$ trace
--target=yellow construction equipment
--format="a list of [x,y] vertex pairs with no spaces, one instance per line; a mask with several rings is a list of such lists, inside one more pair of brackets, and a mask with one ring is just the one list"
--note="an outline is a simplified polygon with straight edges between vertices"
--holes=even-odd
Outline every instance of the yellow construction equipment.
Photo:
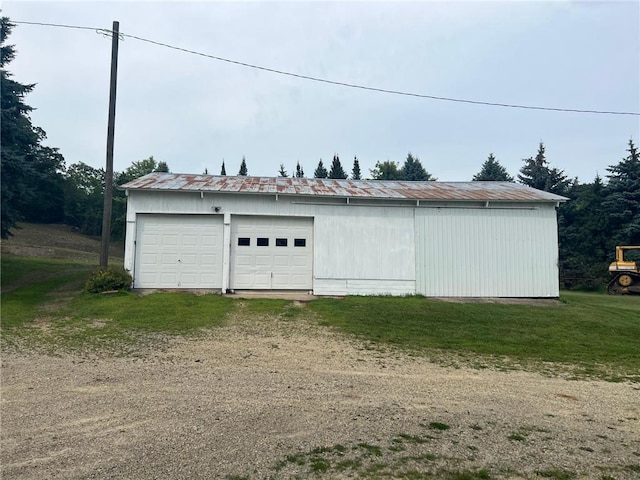
[[640,264],[634,261],[624,261],[624,252],[630,250],[640,250],[640,246],[616,246],[616,260],[609,265],[609,271],[613,277],[608,285],[608,294],[640,294]]

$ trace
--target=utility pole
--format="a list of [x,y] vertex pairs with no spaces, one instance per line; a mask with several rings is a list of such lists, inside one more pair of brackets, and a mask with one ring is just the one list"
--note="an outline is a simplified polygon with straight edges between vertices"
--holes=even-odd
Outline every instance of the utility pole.
[[116,93],[117,81],[118,44],[119,38],[119,21],[113,21],[112,36],[111,68],[110,77],[110,87],[107,140],[106,157],[106,164],[104,196],[100,267],[105,269],[108,265],[109,245],[111,224],[112,206],[113,170],[113,154],[114,144],[115,122]]

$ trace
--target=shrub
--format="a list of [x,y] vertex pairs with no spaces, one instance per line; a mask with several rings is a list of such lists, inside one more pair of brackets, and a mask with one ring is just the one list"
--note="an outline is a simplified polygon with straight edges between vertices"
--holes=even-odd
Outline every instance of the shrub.
[[116,290],[127,290],[131,288],[132,280],[130,273],[121,267],[109,267],[106,269],[100,268],[92,272],[85,285],[85,290],[92,293],[98,293]]

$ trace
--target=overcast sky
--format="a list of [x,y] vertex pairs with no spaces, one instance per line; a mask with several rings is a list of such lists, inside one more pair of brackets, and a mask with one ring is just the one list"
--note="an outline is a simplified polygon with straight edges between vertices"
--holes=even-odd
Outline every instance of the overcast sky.
[[[4,2],[2,13],[17,21],[48,22],[110,29],[113,20],[119,20],[121,32],[228,59],[325,79],[420,94],[490,102],[577,109],[640,112],[640,1],[617,2],[360,2],[306,3],[246,2]],[[114,169],[122,171],[134,161],[153,156],[177,173],[219,173],[224,158],[228,174],[236,174],[245,155],[250,176],[275,176],[282,162],[291,175],[298,160],[310,177],[321,158],[327,166],[336,152],[349,173],[356,155],[366,178],[377,161],[403,161],[409,151],[418,156],[429,172],[442,181],[467,181],[478,172],[490,152],[515,176],[525,158],[535,155],[540,140],[545,143],[548,162],[587,183],[624,157],[629,138],[640,144],[640,116],[567,113],[472,105],[366,91],[294,78],[227,63],[127,38],[120,42]],[[31,120],[48,133],[47,145],[59,148],[68,165],[81,161],[98,168],[105,165],[111,39],[90,31],[17,24],[9,40],[17,49],[17,57],[8,67],[18,82],[38,84],[25,101],[35,109]]]

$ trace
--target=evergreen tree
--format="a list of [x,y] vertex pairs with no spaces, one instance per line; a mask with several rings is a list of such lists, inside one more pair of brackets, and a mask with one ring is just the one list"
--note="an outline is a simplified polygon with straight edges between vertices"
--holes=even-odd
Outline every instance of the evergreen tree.
[[154,171],[157,172],[171,173],[170,172],[170,171],[167,163],[163,161],[159,161]]
[[354,161],[351,175],[351,179],[354,180],[361,180],[361,172],[359,163],[358,159],[354,155]]
[[280,167],[278,173],[280,177],[288,177],[288,174],[285,169],[284,164],[280,164]]
[[384,162],[376,162],[374,169],[370,170],[371,175],[373,180],[400,180],[400,172],[398,164],[395,162],[388,160]]
[[62,222],[64,218],[64,176],[65,164],[63,156],[54,148],[38,146],[34,154],[31,158],[31,168],[34,174],[27,179],[28,188],[35,194],[26,196],[19,203],[23,219],[32,222],[51,223]]
[[27,218],[34,221],[57,221],[63,217],[64,202],[62,189],[64,166],[64,159],[55,148],[42,147],[41,143],[47,136],[41,128],[32,125],[30,117],[31,107],[24,103],[24,97],[34,89],[34,84],[22,84],[13,80],[6,67],[15,57],[14,45],[7,45],[6,41],[14,26],[7,17],[0,17],[0,82],[2,90],[0,101],[1,105],[0,136],[0,174],[0,238],[7,238],[18,220]]
[[507,170],[497,161],[492,153],[490,153],[488,158],[483,164],[480,172],[473,176],[473,181],[498,181],[513,182],[514,178],[508,174]]
[[328,173],[326,169],[323,164],[322,160],[321,158],[316,169],[314,172],[314,178],[319,178],[323,179],[328,177]]
[[596,176],[592,184],[580,184],[576,181],[572,182],[565,193],[571,200],[561,204],[558,210],[559,254],[559,267],[561,283],[567,288],[577,286],[596,288],[606,283],[608,259],[614,250],[609,251],[608,244],[610,235],[607,228],[607,215],[603,208],[602,204],[605,198],[605,187],[600,177]]
[[238,176],[247,176],[248,174],[247,166],[245,157],[243,156]]
[[409,152],[405,161],[400,171],[400,179],[407,181],[427,181],[436,180],[423,167],[418,157],[415,157]]
[[221,170],[220,174],[221,176],[225,176],[227,175],[226,170],[224,159],[221,166]]
[[545,156],[545,149],[543,143],[541,142],[535,158],[524,159],[525,164],[521,169],[517,179],[523,184],[541,190],[560,195],[564,195],[570,183],[563,171],[556,168],[550,168]]
[[339,159],[338,154],[334,155],[330,171],[329,170],[328,178],[333,179],[347,179],[347,174],[344,170]]
[[304,171],[300,164],[298,160],[296,167],[295,177],[298,178],[304,178]]
[[631,138],[628,144],[629,155],[616,164],[607,168],[609,181],[606,190],[606,199],[603,206],[608,215],[608,229],[611,238],[610,249],[615,245],[640,245],[640,155]]

